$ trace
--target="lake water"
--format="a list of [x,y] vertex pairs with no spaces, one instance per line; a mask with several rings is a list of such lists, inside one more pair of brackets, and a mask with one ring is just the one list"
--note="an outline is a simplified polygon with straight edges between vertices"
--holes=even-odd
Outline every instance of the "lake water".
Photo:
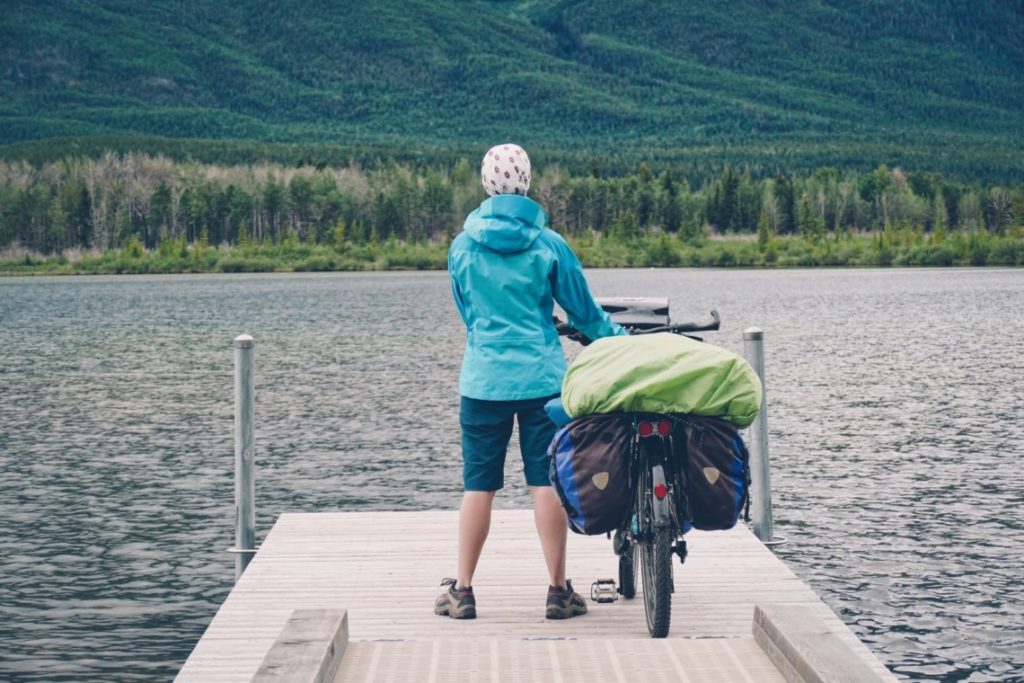
[[[0,279],[0,680],[164,680],[172,678],[233,584],[233,496],[233,337],[250,332],[257,340],[257,525],[261,538],[281,511],[455,508],[460,498],[456,381],[464,336],[443,273]],[[866,270],[754,271],[651,270],[589,272],[596,295],[669,295],[675,320],[700,317],[715,306],[724,328],[707,339],[740,352],[742,329],[755,324],[765,329],[776,532],[790,540],[777,552],[899,676],[920,681],[1022,681],[1024,672],[1024,270]],[[528,507],[527,493],[514,473],[498,502],[503,507]]]

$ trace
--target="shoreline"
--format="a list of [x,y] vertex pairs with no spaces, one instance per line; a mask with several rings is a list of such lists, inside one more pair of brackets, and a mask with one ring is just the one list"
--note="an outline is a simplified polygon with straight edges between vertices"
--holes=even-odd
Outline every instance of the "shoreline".
[[[1018,227],[1001,236],[982,232],[942,234],[909,229],[832,235],[814,239],[798,236],[755,238],[748,236],[683,238],[663,233],[624,240],[595,235],[567,239],[585,268],[722,268],[787,269],[792,268],[1005,267],[1024,266],[1024,228]],[[74,275],[254,273],[413,271],[446,270],[449,240],[410,242],[387,241],[340,245],[289,243],[214,247],[200,242],[188,244],[180,240],[162,243],[150,251],[135,241],[118,250],[64,253],[47,256],[26,251],[0,262],[0,277]]]

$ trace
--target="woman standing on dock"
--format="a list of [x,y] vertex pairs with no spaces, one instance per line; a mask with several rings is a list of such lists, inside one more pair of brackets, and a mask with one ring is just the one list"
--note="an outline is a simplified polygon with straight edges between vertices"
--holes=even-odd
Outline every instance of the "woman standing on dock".
[[504,462],[514,423],[518,419],[520,446],[526,482],[533,498],[535,521],[549,575],[546,618],[567,618],[586,613],[585,600],[573,590],[565,575],[567,521],[548,479],[548,446],[556,430],[544,411],[544,403],[559,394],[566,364],[559,337],[552,321],[554,301],[566,311],[571,325],[592,339],[627,333],[594,302],[577,257],[559,235],[546,227],[547,217],[540,205],[526,197],[531,178],[530,161],[521,146],[503,143],[489,150],[482,161],[481,178],[489,197],[466,218],[463,231],[451,244],[448,265],[454,299],[468,332],[459,381],[464,491],[459,520],[458,577],[441,582],[448,587],[435,603],[435,613],[456,618],[476,618],[476,605],[471,582],[489,530],[494,495],[503,487]]

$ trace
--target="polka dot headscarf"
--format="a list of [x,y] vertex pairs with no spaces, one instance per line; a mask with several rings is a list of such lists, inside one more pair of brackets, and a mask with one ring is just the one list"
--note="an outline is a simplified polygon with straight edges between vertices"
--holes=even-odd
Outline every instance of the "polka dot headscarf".
[[489,195],[509,194],[526,195],[531,181],[531,169],[530,162],[525,150],[515,144],[507,143],[494,146],[484,156],[481,168],[481,177],[483,185]]

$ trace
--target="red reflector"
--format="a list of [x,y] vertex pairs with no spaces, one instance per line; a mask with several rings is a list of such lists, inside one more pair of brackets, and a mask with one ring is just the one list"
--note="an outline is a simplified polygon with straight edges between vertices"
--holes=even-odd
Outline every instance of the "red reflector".
[[638,426],[638,432],[641,437],[648,437],[652,435],[654,431],[654,428],[652,423],[644,421],[641,421]]
[[663,420],[658,422],[657,431],[660,436],[668,436],[671,432],[671,423],[667,420]]
[[664,499],[667,494],[667,487],[664,483],[660,483],[655,486],[653,491],[656,498],[660,500]]

